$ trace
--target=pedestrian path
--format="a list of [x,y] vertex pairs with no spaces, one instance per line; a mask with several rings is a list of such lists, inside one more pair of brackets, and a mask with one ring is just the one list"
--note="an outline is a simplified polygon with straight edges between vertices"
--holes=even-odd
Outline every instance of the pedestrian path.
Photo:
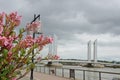
[[[53,75],[46,74],[44,73],[34,72],[34,80],[72,80],[70,79],[61,77]],[[29,78],[30,74],[29,74],[25,77]]]

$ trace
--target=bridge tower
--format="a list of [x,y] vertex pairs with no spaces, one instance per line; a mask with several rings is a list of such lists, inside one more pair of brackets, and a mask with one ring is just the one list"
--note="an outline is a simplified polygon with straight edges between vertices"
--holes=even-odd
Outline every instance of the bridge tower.
[[48,54],[52,54],[53,51],[52,50],[53,44],[51,42],[49,45],[49,50]]
[[93,58],[94,62],[97,62],[97,39],[96,39],[93,44]]
[[87,60],[90,61],[91,61],[91,41],[92,40],[88,41],[88,46],[87,44],[88,49],[87,52],[88,50],[87,54],[88,52],[87,56]]
[[55,34],[51,37],[53,37],[53,43],[49,44],[49,54],[54,55],[58,54],[57,53],[57,36]]
[[57,53],[57,37],[54,33],[53,38],[53,55],[56,55]]

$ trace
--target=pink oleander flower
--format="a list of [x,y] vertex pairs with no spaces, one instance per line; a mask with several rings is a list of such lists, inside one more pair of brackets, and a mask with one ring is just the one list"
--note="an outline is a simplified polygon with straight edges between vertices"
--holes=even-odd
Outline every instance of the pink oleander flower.
[[15,21],[15,26],[19,26],[21,21],[21,16],[19,16],[15,19],[14,23]]
[[21,20],[21,16],[18,16],[17,12],[12,12],[8,17],[13,23],[14,21],[15,26],[18,26],[20,24]]
[[16,16],[17,16],[17,12],[13,12],[9,14],[9,16],[11,20],[15,20]]
[[0,14],[0,25],[3,25],[3,20],[5,13],[3,12],[1,13]]
[[35,42],[40,46],[45,46],[45,45],[50,43],[54,40],[53,39],[49,37],[45,37],[42,41],[38,42]]
[[13,46],[13,44],[7,44],[9,45],[5,46],[7,50],[10,50]]
[[6,47],[9,51],[12,46],[14,38],[10,36],[7,38],[4,36],[0,36],[0,46],[2,47]]
[[14,37],[10,36],[7,38],[7,40],[9,44],[8,43],[5,47],[9,50],[11,49],[13,45]]
[[60,58],[58,55],[54,55],[53,57],[56,61],[57,60]]
[[34,40],[32,36],[31,35],[27,35],[25,39],[25,40],[28,44],[29,46],[29,44],[32,45],[34,44]]
[[7,55],[6,61],[7,60],[9,63],[12,59],[12,52],[10,50]]
[[53,38],[49,37],[48,39],[50,44],[51,43],[53,42]]
[[[0,49],[1,53],[0,58],[1,58],[0,62],[1,64],[0,69],[0,73],[2,76],[0,79],[1,80],[4,78],[11,80],[17,80],[25,76],[28,72],[28,70],[26,70],[31,68],[33,63],[31,63],[31,58],[32,56],[36,56],[38,52],[36,51],[34,55],[31,55],[32,51],[35,49],[39,49],[41,51],[46,44],[52,43],[53,39],[49,37],[43,37],[43,35],[40,35],[39,37],[32,39],[34,38],[30,35],[26,35],[28,36],[23,37],[25,31],[36,32],[40,26],[42,24],[39,22],[34,22],[26,26],[26,29],[21,29],[17,34],[15,30],[14,31],[15,27],[19,25],[21,21],[21,16],[18,15],[17,12],[13,12],[9,14],[1,13],[0,14]],[[37,60],[40,61],[41,59],[41,57],[38,57]],[[24,68],[24,65],[28,65],[27,68]],[[18,72],[22,74],[20,76],[18,73]],[[23,69],[25,69],[25,72],[23,72]],[[2,75],[5,73],[7,75]],[[55,57],[56,59],[58,58],[56,57]],[[36,64],[35,62],[34,64]]]
[[44,39],[43,35],[41,35],[35,39],[36,44],[37,43],[39,43]]
[[1,24],[0,26],[0,36],[2,34],[3,30],[3,26]]
[[41,23],[40,25],[40,21],[36,21],[32,23],[32,27],[33,26],[36,28],[40,27]]
[[12,78],[12,80],[17,80],[17,78]]
[[40,52],[43,48],[43,46],[40,46],[38,48]]
[[40,55],[37,59],[37,61],[41,61],[42,59]]
[[12,56],[12,52],[8,52],[8,57],[11,57]]
[[31,31],[36,32],[39,27],[40,27],[41,23],[38,21],[33,22],[32,24],[28,23],[26,27],[27,32],[28,31]]
[[23,48],[27,48],[32,46],[34,43],[35,42],[31,35],[28,35],[25,39],[20,42],[20,46]]
[[53,38],[49,37],[44,38],[49,42],[47,43],[52,43],[53,42]]
[[8,42],[11,43],[13,42],[14,38],[15,37],[9,36],[8,38]]
[[8,43],[8,39],[6,37],[2,36],[0,36],[0,46],[3,46],[1,47],[6,46],[10,43]]

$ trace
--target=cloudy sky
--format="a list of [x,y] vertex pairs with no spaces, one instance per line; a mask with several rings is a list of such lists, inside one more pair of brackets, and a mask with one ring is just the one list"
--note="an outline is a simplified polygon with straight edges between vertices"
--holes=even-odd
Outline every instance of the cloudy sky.
[[[120,0],[0,0],[0,12],[5,12],[9,13],[15,11],[16,11],[21,15],[23,16],[22,21],[22,23],[20,27],[24,27],[27,22],[31,22],[33,19],[33,15],[36,14],[41,14],[42,30],[44,34],[49,35],[56,34],[58,38],[58,55],[62,58],[87,59],[87,43],[90,39],[93,43],[96,38],[98,41],[98,59],[105,60],[120,60]],[[48,51],[46,47],[42,52],[42,54],[44,54],[48,53]]]

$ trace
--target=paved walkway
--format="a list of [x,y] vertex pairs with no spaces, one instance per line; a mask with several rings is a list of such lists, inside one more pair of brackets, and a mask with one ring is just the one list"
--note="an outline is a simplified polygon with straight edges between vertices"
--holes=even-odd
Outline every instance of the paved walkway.
[[[34,80],[71,80],[71,79],[59,77],[54,75],[51,75],[42,73],[34,72]],[[27,78],[29,78],[30,73],[29,75],[28,73]]]

